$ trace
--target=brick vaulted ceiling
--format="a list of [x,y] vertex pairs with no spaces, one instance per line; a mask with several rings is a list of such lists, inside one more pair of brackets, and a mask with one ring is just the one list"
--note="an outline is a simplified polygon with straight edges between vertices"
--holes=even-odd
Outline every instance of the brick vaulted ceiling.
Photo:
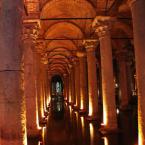
[[71,65],[76,58],[77,60],[76,52],[83,50],[82,44],[82,40],[88,38],[97,38],[92,29],[92,22],[96,15],[107,15],[112,16],[117,18],[117,22],[115,24],[111,33],[112,39],[112,45],[114,50],[123,49],[132,43],[132,34],[131,17],[129,9],[126,0],[24,0],[25,7],[26,13],[24,17],[25,20],[39,20],[41,28],[40,26],[38,41],[42,41],[45,43],[44,48],[45,55],[48,60],[48,69],[51,73],[58,74],[62,75],[68,73]]

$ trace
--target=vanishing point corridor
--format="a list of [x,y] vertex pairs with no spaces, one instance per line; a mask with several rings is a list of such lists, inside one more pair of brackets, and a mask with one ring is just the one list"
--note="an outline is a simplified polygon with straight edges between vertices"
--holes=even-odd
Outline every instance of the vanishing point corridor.
[[0,145],[145,145],[145,0],[0,0]]

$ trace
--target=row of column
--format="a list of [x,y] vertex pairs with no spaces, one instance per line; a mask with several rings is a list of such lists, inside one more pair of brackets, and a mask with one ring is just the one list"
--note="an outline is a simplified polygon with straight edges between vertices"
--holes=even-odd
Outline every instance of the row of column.
[[[23,79],[22,50],[22,43],[21,39],[22,25],[22,12],[21,10],[23,6],[21,0],[16,0],[12,2],[9,0],[3,0],[1,3],[2,7],[1,8],[2,13],[0,13],[1,22],[0,27],[0,43],[1,47],[0,52],[0,88],[0,108],[1,112],[0,125],[0,144],[4,145],[6,144],[13,145],[17,145],[26,144],[26,121],[25,102],[23,90]],[[144,61],[145,48],[144,50],[145,36],[145,22],[143,19],[145,11],[145,0],[130,0],[130,3],[133,21],[134,35],[135,53],[137,78],[138,96],[138,117],[139,139],[139,145],[145,145],[145,126],[144,128],[145,120],[145,113],[144,108],[145,100],[144,94],[145,86],[144,82],[145,75],[144,70],[145,66]],[[109,127],[116,127],[116,119],[114,111],[114,89],[112,88],[113,84],[112,69],[111,50],[110,39],[108,35],[104,37],[100,37],[101,55],[102,84],[103,99],[104,119],[104,124]],[[93,103],[93,97],[94,93],[91,92],[93,85],[94,81],[91,80],[92,76],[89,74],[93,72],[88,72],[88,80],[92,84],[92,88],[88,90],[89,98],[89,104]],[[89,55],[87,58],[88,68],[92,68],[91,63],[89,63]],[[93,113],[96,107],[93,107],[92,112],[90,108],[90,113]],[[109,68],[110,69],[109,74],[105,74]],[[107,57],[102,55],[104,54],[108,54]],[[78,99],[76,102],[81,104]],[[88,82],[88,88],[91,86]],[[13,120],[14,121],[8,121]]]
[[1,1],[2,6],[0,16],[1,19],[0,30],[0,66],[0,111],[1,115],[0,120],[0,145],[27,145],[27,137],[32,137],[34,138],[40,135],[41,124],[43,124],[44,119],[46,110],[49,102],[50,91],[48,87],[49,84],[46,64],[42,62],[41,57],[41,53],[36,48],[37,45],[35,40],[36,40],[38,25],[36,22],[26,23],[22,24],[22,14],[23,4],[21,0],[16,0],[12,2],[8,0]]

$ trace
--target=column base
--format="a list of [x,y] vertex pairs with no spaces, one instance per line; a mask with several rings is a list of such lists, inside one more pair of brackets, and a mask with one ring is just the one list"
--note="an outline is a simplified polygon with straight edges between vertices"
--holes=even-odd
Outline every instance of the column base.
[[30,134],[28,131],[27,136],[30,140],[31,139],[41,139],[41,129],[39,130],[32,131],[34,130],[32,130]]
[[78,111],[79,111],[79,107],[77,106],[72,106],[73,110]]
[[44,116],[47,117],[49,114],[49,112],[44,112]]
[[79,109],[78,113],[79,111],[79,115],[83,115],[82,116],[87,114],[87,113],[86,109]]
[[131,111],[131,106],[127,105],[123,105],[125,106],[121,106],[120,109],[119,107],[120,111]]
[[88,116],[87,115],[86,120],[90,122],[95,122],[93,121],[98,122],[99,122],[99,118],[94,116]]
[[101,126],[101,128],[99,130],[103,135],[110,134],[120,133],[120,130],[117,128],[109,128],[105,126]]
[[47,122],[47,119],[45,118],[43,118],[39,121],[40,127],[42,127],[46,126]]

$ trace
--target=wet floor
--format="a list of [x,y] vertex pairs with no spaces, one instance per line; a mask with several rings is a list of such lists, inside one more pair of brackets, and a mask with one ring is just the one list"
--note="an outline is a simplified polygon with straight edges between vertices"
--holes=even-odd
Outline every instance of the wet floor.
[[136,117],[136,113],[132,110],[125,112],[120,112],[118,115],[118,122],[120,130],[120,132],[118,133],[112,134],[105,136],[102,135],[99,131],[99,127],[96,123],[96,122],[92,123],[88,122],[83,116],[79,116],[79,114],[73,110],[70,106],[68,107],[65,106],[65,108],[63,112],[55,112],[49,114],[47,126],[43,128],[42,134],[43,138],[42,141],[32,140],[34,141],[29,141],[28,145],[137,145],[137,130],[136,121],[137,123]]

